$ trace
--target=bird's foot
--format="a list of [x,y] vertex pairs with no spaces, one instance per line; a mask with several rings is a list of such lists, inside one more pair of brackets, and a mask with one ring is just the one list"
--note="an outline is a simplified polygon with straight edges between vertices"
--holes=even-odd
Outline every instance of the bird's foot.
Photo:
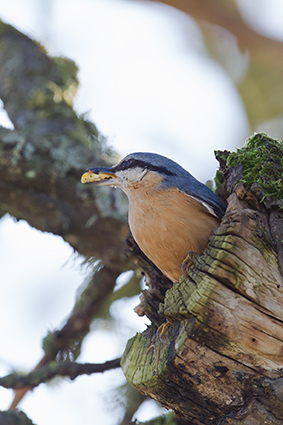
[[168,330],[171,324],[175,322],[171,319],[166,319],[166,322],[162,323],[158,328],[156,332],[156,334],[159,340],[163,343],[167,345],[168,345],[165,341],[164,337]]
[[189,250],[187,255],[182,264],[181,268],[182,272],[184,275],[188,275],[188,272],[191,267],[193,264],[193,259],[196,253],[190,250]]
[[152,348],[153,349],[154,357],[157,362],[157,352],[156,347],[152,342],[151,344],[147,350],[146,352],[146,356]]
[[[156,332],[156,335],[159,341],[166,345],[170,345],[165,341],[164,337],[167,332],[168,329],[172,323],[174,323],[175,322],[171,319],[166,319],[166,322],[162,323],[158,328]],[[157,349],[155,344],[153,343],[151,343],[146,352],[146,356],[152,348],[153,350],[153,352],[155,360],[158,361],[157,353]]]

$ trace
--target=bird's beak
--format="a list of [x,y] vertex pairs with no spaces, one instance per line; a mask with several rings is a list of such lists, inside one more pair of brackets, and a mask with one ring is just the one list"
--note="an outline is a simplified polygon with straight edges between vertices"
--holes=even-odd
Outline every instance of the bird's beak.
[[82,175],[81,180],[82,183],[95,183],[95,184],[100,186],[105,185],[116,185],[118,181],[117,175],[110,169],[112,168],[90,168],[87,172]]

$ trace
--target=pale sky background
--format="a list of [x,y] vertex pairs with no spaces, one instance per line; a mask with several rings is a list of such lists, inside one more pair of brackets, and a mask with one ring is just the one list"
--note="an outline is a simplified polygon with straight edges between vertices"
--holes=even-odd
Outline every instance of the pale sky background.
[[[221,67],[206,56],[200,32],[191,18],[172,8],[159,4],[112,0],[1,0],[0,5],[0,18],[43,44],[50,54],[66,56],[74,60],[80,68],[79,77],[81,83],[74,108],[80,113],[88,112],[90,118],[121,155],[140,150],[157,152],[170,157],[180,163],[202,181],[213,178],[217,165],[213,153],[214,149],[235,149],[250,134],[242,103],[229,77]],[[61,238],[31,229],[25,222],[16,222],[6,216],[0,220],[0,263],[2,283],[0,287],[0,316],[2,325],[0,331],[0,375],[10,373],[12,369],[30,371],[42,357],[41,342],[48,330],[61,326],[72,308],[78,287],[83,283],[87,270],[81,266],[82,261]],[[125,381],[121,371],[112,371],[104,374],[77,378],[74,382],[60,381],[38,387],[24,399],[20,406],[37,425],[58,424],[63,420],[70,425],[117,425],[124,409],[117,401],[113,407],[114,389]],[[95,329],[86,339],[79,361],[100,362],[120,356],[127,340],[138,331],[144,330],[146,320],[135,315],[133,308],[139,301],[135,299],[116,301],[111,312],[117,324],[113,331]],[[283,0],[239,0],[243,14],[256,30],[276,39],[283,39]],[[137,418],[144,421],[159,413],[153,402],[147,402],[138,414]],[[0,410],[6,410],[12,398],[11,392],[0,387]],[[9,127],[9,122],[3,111],[0,115],[0,123]]]

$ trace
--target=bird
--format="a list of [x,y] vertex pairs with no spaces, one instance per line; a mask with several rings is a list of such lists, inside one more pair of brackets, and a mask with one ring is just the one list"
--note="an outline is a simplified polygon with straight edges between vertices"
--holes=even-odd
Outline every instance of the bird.
[[129,202],[128,221],[131,232],[140,249],[155,265],[166,276],[173,282],[179,281],[183,273],[182,266],[185,259],[188,263],[192,263],[192,253],[201,254],[208,245],[208,239],[219,225],[221,220],[224,215],[226,207],[213,191],[195,178],[179,164],[168,158],[157,153],[137,152],[128,155],[117,164],[111,167],[101,167],[89,168],[81,177],[81,183],[90,183],[100,186],[110,186],[122,189],[128,197]]

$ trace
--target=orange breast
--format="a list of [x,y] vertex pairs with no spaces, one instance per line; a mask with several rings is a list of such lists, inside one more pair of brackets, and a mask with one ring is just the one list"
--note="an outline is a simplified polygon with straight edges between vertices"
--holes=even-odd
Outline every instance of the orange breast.
[[219,220],[207,211],[203,206],[199,204],[192,198],[176,189],[167,189],[160,191],[151,191],[143,193],[139,190],[129,196],[129,224],[133,235],[140,248],[165,275],[174,282],[178,280],[182,276],[181,267],[182,263],[190,250],[194,252],[200,253],[207,247],[208,239],[212,233],[219,225]]

